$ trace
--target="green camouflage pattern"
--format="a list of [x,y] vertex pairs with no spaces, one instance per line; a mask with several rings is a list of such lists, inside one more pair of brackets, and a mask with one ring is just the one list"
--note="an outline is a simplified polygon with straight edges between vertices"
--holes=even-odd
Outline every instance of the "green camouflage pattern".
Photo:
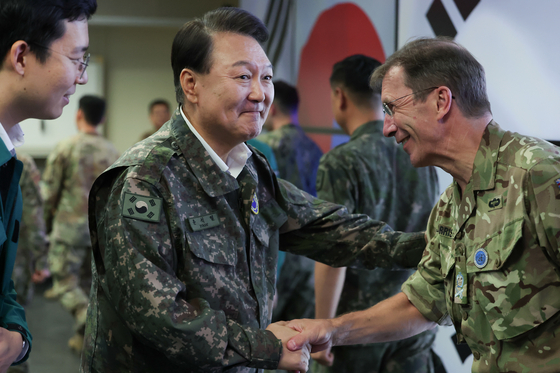
[[21,188],[23,204],[18,249],[12,274],[17,294],[17,302],[24,306],[30,303],[34,292],[34,285],[31,278],[35,270],[41,270],[47,268],[47,250],[48,248],[43,217],[43,201],[40,194],[39,184],[41,177],[40,173],[32,157],[24,153],[18,152],[17,156],[19,160],[23,162],[23,171],[19,182]]
[[[367,122],[355,130],[347,143],[339,145],[322,157],[318,171],[317,186],[318,198],[345,205],[350,213],[366,214],[374,219],[384,221],[396,230],[412,232],[425,230],[431,210],[439,195],[439,186],[435,167],[414,168],[407,153],[391,138],[383,137],[383,121]],[[313,372],[353,373],[388,372],[433,372],[431,346],[435,336],[435,329],[414,337],[398,342],[348,346],[336,346],[331,349],[335,356],[333,367],[327,367],[314,363]],[[348,268],[337,311],[337,315],[366,309],[398,293],[403,282],[412,274],[413,270],[392,271],[379,268],[372,271]]]
[[560,331],[560,279],[559,275],[560,251],[560,149],[542,140],[502,130],[493,120],[485,130],[474,163],[472,176],[461,198],[459,187],[455,181],[449,186],[432,211],[427,233],[429,243],[417,271],[403,286],[403,291],[425,317],[441,324],[454,324],[459,342],[467,342],[474,355],[473,372],[556,372],[560,363],[560,340],[557,336]]
[[257,139],[269,145],[273,150],[278,166],[278,173],[279,177],[291,183],[300,189],[305,191],[311,195],[316,196],[316,179],[317,171],[322,152],[318,146],[310,139],[298,125],[292,124],[288,124],[276,130],[261,134]]
[[[257,139],[267,144],[273,149],[278,165],[278,176],[310,194],[316,197],[316,181],[317,171],[322,152],[318,146],[306,135],[299,125],[290,124],[282,126],[278,129],[262,134]],[[287,320],[305,318],[312,318],[314,314],[315,299],[314,294],[314,261],[307,258],[293,255],[287,253],[280,270],[277,285],[277,303],[273,315],[273,321]]]
[[[394,232],[385,224],[361,215],[348,215],[345,207],[316,199],[287,182],[278,179],[261,153],[253,153],[237,179],[217,166],[177,111],[171,121],[167,122],[157,134],[133,146],[107,171],[98,178],[90,194],[89,217],[93,248],[94,268],[92,289],[81,368],[81,372],[255,372],[262,369],[277,369],[282,343],[265,329],[270,323],[272,302],[275,290],[278,248],[324,261],[330,264],[396,267],[415,265],[425,245],[423,234]],[[130,199],[135,195],[155,200],[142,201],[125,214],[139,218],[123,217],[124,196]],[[161,210],[159,223],[142,218],[157,212]],[[210,227],[211,218],[217,216],[221,224]]]
[[41,190],[44,201],[45,222],[49,236],[51,242],[60,241],[71,245],[84,246],[90,245],[90,240],[88,228],[87,201],[90,189],[97,177],[114,162],[118,159],[119,153],[108,140],[99,135],[80,133],[60,142],[48,156],[41,186]]
[[41,186],[41,190],[45,203],[44,207],[45,221],[50,240],[48,263],[53,281],[53,292],[58,296],[63,307],[74,316],[76,330],[80,333],[84,332],[88,301],[87,289],[82,288],[81,282],[90,283],[88,278],[82,279],[83,275],[84,261],[91,248],[88,226],[87,202],[91,186],[97,177],[114,162],[118,159],[119,153],[112,144],[100,135],[80,132],[74,136],[59,143],[48,157]]

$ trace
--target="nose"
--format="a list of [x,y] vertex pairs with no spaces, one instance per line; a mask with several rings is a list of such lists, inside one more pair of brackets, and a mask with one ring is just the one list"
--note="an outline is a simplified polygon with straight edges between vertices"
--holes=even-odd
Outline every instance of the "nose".
[[249,100],[250,100],[254,102],[262,102],[264,101],[266,96],[265,94],[265,90],[260,79],[254,79],[251,86],[251,91],[249,95]]
[[393,117],[387,114],[385,114],[383,128],[383,135],[386,137],[390,137],[395,136],[395,135],[397,131],[397,127],[395,124]]
[[81,73],[77,75],[76,80],[76,84],[84,85],[85,84],[88,82],[88,74],[87,69],[80,78]]

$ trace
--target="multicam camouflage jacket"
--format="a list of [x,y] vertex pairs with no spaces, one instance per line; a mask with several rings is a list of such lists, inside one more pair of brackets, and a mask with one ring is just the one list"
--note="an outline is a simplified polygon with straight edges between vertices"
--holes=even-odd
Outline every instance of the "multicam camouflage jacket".
[[49,155],[41,184],[41,191],[44,201],[45,223],[51,242],[60,241],[72,245],[86,246],[90,245],[87,217],[87,200],[90,189],[95,179],[117,159],[119,154],[112,144],[101,136],[93,134],[79,133],[71,138],[61,141]]
[[[365,214],[374,219],[384,221],[396,230],[412,232],[425,230],[430,213],[439,195],[439,189],[437,175],[434,167],[414,168],[407,153],[391,138],[383,137],[383,121],[367,122],[355,130],[349,141],[336,147],[321,158],[317,179],[317,190],[319,198],[347,206],[349,213]],[[392,271],[379,268],[373,271],[359,269],[347,268],[344,285],[337,310],[337,315],[365,309],[400,292],[401,285],[411,274],[413,270]],[[378,371],[383,362],[375,359],[378,354],[368,350],[363,350],[369,363],[367,367],[368,371]],[[389,348],[388,344],[370,344],[371,348],[382,350]],[[339,346],[332,350],[353,348],[353,346]],[[418,341],[410,340],[411,344],[419,345]]]
[[403,291],[425,317],[441,324],[452,322],[457,332],[459,342],[467,342],[474,355],[473,372],[556,372],[560,363],[560,278],[558,273],[560,260],[560,149],[545,141],[502,130],[493,120],[484,132],[474,163],[473,174],[461,197],[458,184],[454,181],[441,197],[431,214],[427,232],[429,243],[417,271],[403,286]]
[[185,123],[181,115],[177,113],[157,134],[131,147],[108,171],[98,178],[91,191],[89,215],[95,265],[81,371],[90,372],[255,372],[259,369],[276,369],[282,349],[280,341],[264,329],[269,325],[275,285],[278,248],[318,258],[330,264],[347,265],[354,261],[369,267],[384,266],[414,266],[425,246],[423,235],[394,232],[386,225],[362,215],[348,215],[344,207],[315,199],[286,182],[278,180],[261,153],[255,151],[237,179],[220,169]]
[[300,189],[304,190],[314,196],[316,196],[316,179],[317,171],[322,152],[318,146],[308,137],[298,125],[290,124],[282,127],[276,130],[260,135],[257,139],[267,144],[273,149],[278,166],[278,173],[279,177],[290,182]]

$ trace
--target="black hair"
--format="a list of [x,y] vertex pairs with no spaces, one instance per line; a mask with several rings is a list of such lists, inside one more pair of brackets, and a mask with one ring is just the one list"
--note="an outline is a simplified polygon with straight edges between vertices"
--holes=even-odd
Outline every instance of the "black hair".
[[342,85],[347,91],[353,101],[357,104],[369,104],[375,95],[380,95],[380,88],[372,89],[369,84],[370,77],[375,69],[376,69],[382,64],[374,58],[359,54],[348,57],[334,64],[330,80],[331,87],[335,88],[338,85]]
[[166,106],[168,111],[170,110],[170,104],[167,100],[163,99],[156,99],[151,102],[150,103],[148,107],[149,113],[151,113],[155,105],[164,105]]
[[273,81],[275,94],[274,99],[274,103],[282,113],[290,115],[296,113],[297,113],[299,104],[299,96],[296,88],[293,86],[283,81]]
[[102,121],[105,115],[106,103],[104,99],[96,96],[90,95],[85,95],[80,98],[79,103],[79,109],[81,109],[84,114],[86,122],[91,125],[95,126],[99,125]]
[[174,77],[176,96],[178,103],[183,103],[183,92],[180,81],[180,75],[183,69],[187,68],[201,74],[207,74],[212,66],[211,55],[213,44],[213,34],[220,32],[229,32],[249,36],[253,38],[262,44],[268,40],[268,31],[265,26],[257,17],[242,9],[231,7],[224,7],[207,13],[203,17],[187,22],[176,35],[173,42],[171,56],[171,61]]
[[95,12],[97,8],[97,0],[0,0],[0,53],[3,61],[14,43],[20,40],[27,42],[39,61],[43,64],[51,54],[48,49],[54,41],[62,37],[65,32],[64,20],[73,21],[83,19],[89,19]]

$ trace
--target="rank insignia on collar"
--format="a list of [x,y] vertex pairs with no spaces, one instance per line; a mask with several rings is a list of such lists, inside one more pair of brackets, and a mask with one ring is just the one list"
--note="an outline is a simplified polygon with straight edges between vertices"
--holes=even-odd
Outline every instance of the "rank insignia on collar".
[[560,178],[558,179],[556,179],[555,182],[560,189]]
[[253,196],[251,204],[251,210],[254,214],[258,214],[259,212],[259,206],[258,199],[256,193]]

